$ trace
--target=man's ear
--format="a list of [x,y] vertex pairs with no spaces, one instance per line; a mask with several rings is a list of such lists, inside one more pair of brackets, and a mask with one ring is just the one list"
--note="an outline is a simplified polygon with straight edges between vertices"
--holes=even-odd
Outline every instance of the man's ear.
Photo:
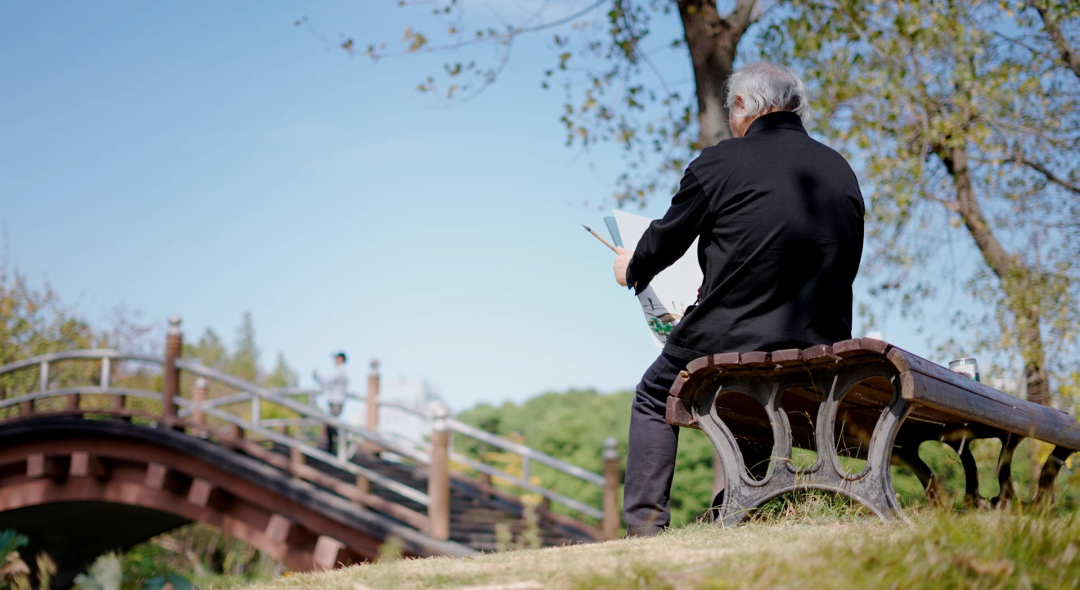
[[732,105],[731,112],[733,115],[741,118],[745,116],[745,105],[744,101],[742,97],[737,95]]

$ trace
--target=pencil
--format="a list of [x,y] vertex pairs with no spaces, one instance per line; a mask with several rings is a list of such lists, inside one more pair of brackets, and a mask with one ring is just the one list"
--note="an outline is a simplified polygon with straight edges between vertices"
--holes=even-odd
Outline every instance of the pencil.
[[587,231],[594,236],[612,250],[618,254],[619,252],[615,247],[589,227],[582,224],[582,227]]

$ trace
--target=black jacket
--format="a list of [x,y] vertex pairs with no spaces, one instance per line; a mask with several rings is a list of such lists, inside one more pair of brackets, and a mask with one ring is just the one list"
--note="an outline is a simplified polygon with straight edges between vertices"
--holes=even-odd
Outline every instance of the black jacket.
[[698,237],[698,259],[704,276],[700,300],[687,313],[668,336],[665,353],[686,360],[718,352],[775,350],[831,343],[852,337],[852,284],[858,270],[862,251],[864,205],[856,176],[842,155],[809,137],[796,113],[775,112],[756,118],[743,138],[726,140],[705,150],[688,167],[670,207],[662,219],[653,221],[637,245],[628,270],[628,283],[641,292],[657,274],[679,259]]

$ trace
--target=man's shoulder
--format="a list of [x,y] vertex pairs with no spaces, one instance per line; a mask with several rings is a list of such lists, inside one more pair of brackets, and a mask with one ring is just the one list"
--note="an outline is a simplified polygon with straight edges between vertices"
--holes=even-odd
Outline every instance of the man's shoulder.
[[721,141],[715,145],[703,149],[699,155],[690,162],[689,166],[692,170],[710,166],[718,162],[739,157],[740,151],[738,148],[738,139],[730,138]]
[[746,155],[744,150],[738,149],[739,139],[725,139],[713,146],[704,148],[698,156],[687,165],[687,170],[694,175],[703,186],[711,185],[713,181],[721,180],[733,170],[739,168],[737,164]]
[[736,139],[725,139],[713,146],[703,149],[699,156],[688,164],[688,169],[701,180],[720,174],[721,175],[741,170],[746,171],[745,165],[757,170],[761,164],[773,158],[786,158],[795,157],[801,160],[810,160],[829,166],[837,166],[851,170],[850,164],[842,154],[831,147],[804,133],[787,133],[780,136],[773,134],[758,134]]

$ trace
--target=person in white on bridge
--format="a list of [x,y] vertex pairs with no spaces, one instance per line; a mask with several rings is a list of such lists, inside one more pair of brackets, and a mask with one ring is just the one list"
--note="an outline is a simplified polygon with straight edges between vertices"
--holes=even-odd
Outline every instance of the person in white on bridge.
[[[334,368],[330,374],[323,376],[317,371],[313,371],[313,377],[324,395],[329,406],[329,411],[332,416],[337,417],[341,415],[346,398],[349,380],[346,366],[347,358],[345,352],[339,352],[334,355]],[[327,426],[327,452],[334,452],[336,447],[335,442],[338,433],[336,428]]]

